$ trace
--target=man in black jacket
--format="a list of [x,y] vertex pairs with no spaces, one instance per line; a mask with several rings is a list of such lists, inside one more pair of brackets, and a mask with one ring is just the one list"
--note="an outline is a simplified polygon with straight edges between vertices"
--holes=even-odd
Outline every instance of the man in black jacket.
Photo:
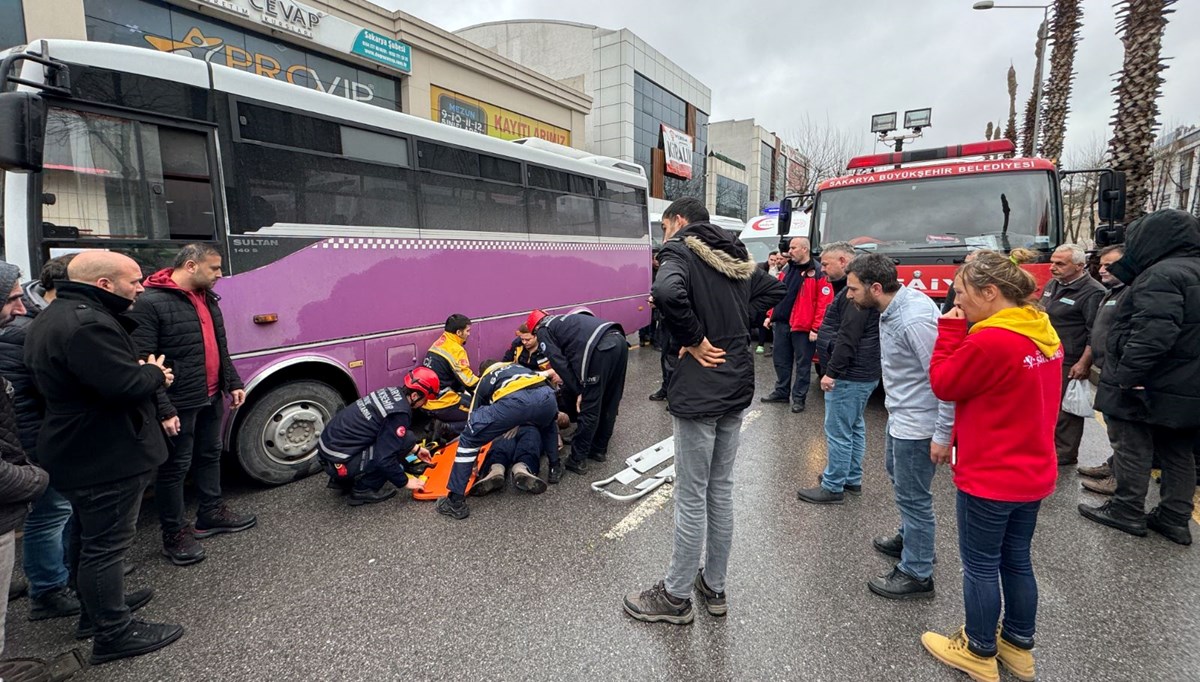
[[[226,392],[232,396],[231,408],[236,409],[244,402],[245,391],[227,350],[223,318],[213,288],[222,275],[222,258],[220,252],[206,244],[188,244],[175,257],[174,266],[154,273],[145,282],[145,292],[129,315],[138,324],[132,335],[140,354],[162,354],[172,359],[176,380],[169,390],[159,391],[156,416],[173,443],[171,454],[159,470],[154,494],[162,531],[163,553],[174,565],[189,565],[203,560],[206,552],[196,539],[245,530],[256,525],[256,516],[234,512],[223,502],[220,483],[221,432]],[[199,497],[199,506],[194,527],[188,523],[183,488],[190,467]]]
[[853,304],[845,294],[846,268],[856,255],[854,247],[846,242],[837,242],[823,247],[820,260],[834,290],[834,299],[827,308],[818,336],[817,351],[823,373],[820,385],[825,394],[825,432],[827,440],[827,466],[816,487],[798,490],[798,499],[817,504],[842,504],[845,492],[861,494],[862,466],[866,443],[865,407],[881,376],[879,329],[879,312],[873,308],[865,309]]
[[628,358],[628,345],[621,325],[584,314],[549,315],[537,309],[528,317],[526,325],[539,338],[539,348],[570,393],[577,396],[578,424],[573,438],[571,455],[565,464],[566,468],[581,475],[587,473],[587,459],[604,462],[622,397]]
[[[651,290],[672,336],[684,347],[669,388],[668,407],[674,419],[675,525],[672,559],[665,578],[649,589],[625,596],[624,607],[629,616],[642,621],[687,624],[694,618],[690,596],[694,588],[704,597],[710,615],[726,615],[725,577],[733,536],[733,470],[744,409],[750,405],[754,391],[754,369],[745,320],[760,318],[785,295],[784,286],[757,267],[740,240],[708,222],[709,214],[700,201],[688,198],[675,201],[663,214],[665,241],[661,253],[661,268]],[[697,573],[705,547],[704,567]]]
[[[15,557],[15,530],[21,523],[29,509],[31,502],[39,498],[46,489],[49,478],[46,472],[28,460],[22,448],[18,433],[18,426],[13,406],[13,385],[6,379],[0,379],[0,584],[7,585],[11,580]],[[0,290],[7,294],[0,312],[0,326],[8,326],[16,317],[25,314],[20,283],[20,270],[14,265],[0,260]],[[15,678],[19,664],[15,661],[10,662],[0,661],[0,674],[4,679]],[[0,653],[3,653],[5,614],[0,613]]]
[[[67,565],[65,528],[72,515],[71,503],[52,487],[48,487],[32,506],[23,527],[23,568],[30,585],[31,606],[29,619],[36,620],[73,616],[80,612],[79,601],[68,585],[70,577]],[[29,326],[35,317],[55,299],[57,282],[67,280],[67,267],[74,254],[48,260],[37,279],[23,286],[25,314],[16,318],[0,332],[0,374],[13,385],[13,401],[21,445],[31,462],[38,462],[36,444],[45,411],[44,401],[34,385],[24,359],[24,348]]]
[[77,583],[83,608],[79,627],[94,630],[93,664],[139,655],[167,646],[183,636],[181,626],[133,621],[124,593],[124,557],[135,536],[138,511],[143,493],[158,466],[167,458],[167,444],[156,416],[155,397],[159,389],[170,385],[174,378],[161,356],[140,359],[128,331],[137,324],[123,315],[143,289],[139,265],[127,256],[107,251],[86,251],[77,255],[68,268],[69,281],[58,284],[58,300],[39,315],[30,327],[25,350],[26,363],[48,409],[37,441],[40,462],[50,475],[53,486],[71,502],[82,531]]
[[[1079,504],[1079,512],[1088,519],[1141,537],[1150,529],[1179,544],[1191,544],[1189,527],[1196,481],[1192,449],[1200,427],[1200,221],[1180,210],[1164,209],[1138,219],[1128,229],[1124,256],[1108,267],[1110,274],[1128,285],[1129,291],[1118,307],[1107,336],[1105,362],[1094,406],[1104,414],[1115,449],[1112,467],[1117,483],[1112,500],[1097,508]],[[1161,501],[1147,516],[1144,508],[1153,457],[1157,454],[1162,468]]]

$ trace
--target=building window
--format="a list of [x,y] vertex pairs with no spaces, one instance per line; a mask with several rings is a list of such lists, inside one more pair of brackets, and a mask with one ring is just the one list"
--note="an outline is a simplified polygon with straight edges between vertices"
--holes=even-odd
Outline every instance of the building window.
[[717,215],[736,218],[743,221],[747,220],[746,209],[748,201],[748,185],[718,174],[716,185],[716,197],[715,206]]
[[760,212],[771,201],[772,173],[774,166],[774,152],[773,148],[765,143],[761,143],[760,160],[759,205],[757,208]]
[[[644,167],[647,177],[652,177],[651,149],[661,148],[661,125],[666,125],[681,131],[687,131],[687,102],[635,71],[635,102],[634,161]],[[699,198],[704,196],[704,180],[706,169],[708,115],[697,109],[692,172],[692,178],[688,180],[666,176],[664,186],[664,198],[671,200],[687,196]]]

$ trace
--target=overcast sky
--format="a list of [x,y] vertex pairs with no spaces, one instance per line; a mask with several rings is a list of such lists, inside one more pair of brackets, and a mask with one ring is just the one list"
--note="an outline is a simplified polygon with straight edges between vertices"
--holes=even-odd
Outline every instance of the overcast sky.
[[[973,0],[753,0],[746,2],[703,0],[608,0],[601,2],[550,0],[493,0],[487,3],[449,3],[442,0],[372,0],[382,6],[399,9],[449,30],[484,22],[515,19],[550,19],[576,21],[614,29],[628,28],[713,89],[712,121],[751,117],[786,139],[804,115],[862,133],[863,150],[872,150],[869,122],[871,114],[932,106],[932,128],[911,148],[982,140],[987,121],[1007,120],[1006,73],[1011,60],[1018,74],[1018,122],[1032,81],[1039,10],[972,10]],[[1122,46],[1116,34],[1115,0],[1083,0],[1083,27],[1075,61],[1076,73],[1066,139],[1067,157],[1111,138],[1114,75],[1122,66]],[[1164,37],[1164,55],[1172,57],[1160,103],[1160,123],[1200,125],[1200,0],[1182,0],[1176,4]],[[1002,4],[1037,4],[1025,0]]]

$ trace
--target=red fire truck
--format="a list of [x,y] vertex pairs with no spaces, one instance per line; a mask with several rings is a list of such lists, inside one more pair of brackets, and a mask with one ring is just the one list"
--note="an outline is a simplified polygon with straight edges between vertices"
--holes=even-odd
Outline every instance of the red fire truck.
[[[1063,241],[1063,205],[1058,172],[1053,162],[1039,158],[1003,158],[1015,151],[1008,139],[952,146],[854,157],[847,166],[857,173],[821,182],[812,200],[808,235],[815,246],[843,240],[855,245],[859,251],[881,253],[896,260],[901,282],[942,300],[952,286],[955,271],[970,250],[987,248],[1006,252],[1021,246],[1042,254],[1041,262],[1025,265],[1043,285],[1049,278],[1049,255]],[[790,197],[780,204],[789,225],[792,209],[802,197]],[[1101,193],[1113,202],[1118,198],[1114,192]]]

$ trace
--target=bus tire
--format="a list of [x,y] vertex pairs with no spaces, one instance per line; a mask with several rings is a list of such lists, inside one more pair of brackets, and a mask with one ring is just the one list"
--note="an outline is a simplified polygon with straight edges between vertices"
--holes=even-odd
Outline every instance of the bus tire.
[[320,461],[316,454],[317,439],[327,423],[345,404],[344,398],[332,387],[320,381],[291,381],[278,386],[252,402],[237,431],[236,455],[242,468],[253,480],[270,485],[279,485],[304,478],[320,470]]

